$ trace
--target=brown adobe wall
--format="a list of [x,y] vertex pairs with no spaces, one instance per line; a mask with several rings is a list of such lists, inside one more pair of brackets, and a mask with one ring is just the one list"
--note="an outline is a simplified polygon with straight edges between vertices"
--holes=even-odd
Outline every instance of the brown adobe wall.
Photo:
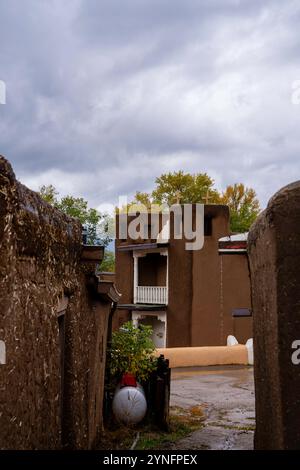
[[100,279],[103,280],[110,281],[114,283],[115,283],[115,272],[106,272],[100,271],[99,274]]
[[193,252],[193,297],[192,310],[191,314],[192,318],[191,346],[213,346],[226,344],[225,332],[222,324],[222,320],[220,308],[220,258],[218,252],[218,239],[229,234],[229,210],[227,206],[213,205],[205,206],[205,216],[212,216],[212,236],[205,236],[204,246],[201,250]]
[[[120,251],[116,248],[121,244],[120,240],[116,239],[115,242],[115,262],[116,270],[115,274],[116,284],[117,290],[122,294],[121,301],[122,304],[129,304],[133,303],[133,259],[132,252]],[[113,330],[118,329],[122,324],[131,319],[131,315],[129,310],[117,309],[116,313],[113,318]]]
[[181,347],[191,345],[191,320],[192,298],[192,251],[185,251],[185,246],[186,240],[175,240],[171,237],[169,249],[169,294],[167,312],[167,347]]
[[[107,320],[110,309],[110,303],[102,304],[91,296],[86,287],[86,273],[91,269],[81,265],[81,228],[80,223],[48,205],[34,192],[17,182],[11,166],[4,158],[0,157],[0,339],[5,341],[7,362],[0,366],[0,390],[1,394],[0,407],[1,422],[0,431],[0,449],[56,449],[61,447],[62,430],[65,444],[72,448],[88,448],[92,446],[102,425],[102,411],[103,383]],[[61,388],[61,346],[59,340],[58,312],[64,302],[65,312],[65,385],[63,394]],[[61,400],[64,396],[64,425],[61,429]]]
[[224,254],[220,255],[222,283],[221,303],[220,308],[223,320],[223,344],[225,344],[228,335],[234,335],[240,344],[245,344],[248,339],[253,337],[252,324],[252,316],[246,317],[233,317],[232,314],[233,309],[245,308],[251,310],[251,295],[250,276],[247,253],[243,254]]
[[256,409],[256,422],[255,445],[256,449],[300,449],[300,407],[299,400],[300,380],[299,365],[292,362],[293,342],[300,339],[300,257],[299,253],[300,241],[300,182],[296,182],[282,189],[270,200],[266,209],[251,228],[248,240],[252,287],[252,296],[254,327],[254,338]]

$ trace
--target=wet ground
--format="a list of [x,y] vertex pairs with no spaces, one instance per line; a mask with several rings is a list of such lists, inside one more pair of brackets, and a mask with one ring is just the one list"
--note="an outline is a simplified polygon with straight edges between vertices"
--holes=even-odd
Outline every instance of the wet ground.
[[253,373],[253,367],[226,366],[228,367],[172,369],[171,396],[171,406],[186,408],[202,405],[205,416],[204,426],[190,435],[172,444],[170,448],[184,450],[209,449],[232,450],[253,449],[253,441],[255,425],[255,403]]

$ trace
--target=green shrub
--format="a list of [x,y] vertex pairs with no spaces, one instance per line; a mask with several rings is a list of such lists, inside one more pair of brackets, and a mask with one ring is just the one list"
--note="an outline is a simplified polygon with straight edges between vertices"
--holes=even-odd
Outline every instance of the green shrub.
[[129,321],[123,325],[120,329],[112,334],[112,341],[110,351],[110,371],[113,376],[119,376],[125,373],[132,373],[139,381],[143,381],[147,380],[152,371],[156,369],[157,365],[157,360],[153,355],[155,348],[155,346],[151,338],[152,332],[151,326],[141,324],[136,328],[131,321]]

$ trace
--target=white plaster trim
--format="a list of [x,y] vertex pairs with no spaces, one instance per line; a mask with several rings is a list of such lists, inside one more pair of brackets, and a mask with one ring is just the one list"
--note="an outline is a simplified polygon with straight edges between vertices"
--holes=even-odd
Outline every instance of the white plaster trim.
[[251,338],[247,340],[246,345],[247,350],[248,354],[248,364],[250,365],[254,365],[254,359],[253,342],[253,338]]
[[157,243],[165,243],[169,242],[170,238],[170,222],[168,219],[167,221],[164,225],[160,233],[158,234],[157,239]]
[[6,363],[6,346],[4,341],[0,340],[0,365],[5,365]]
[[227,338],[227,346],[234,346],[239,344],[236,338],[234,337],[236,336],[230,335]]

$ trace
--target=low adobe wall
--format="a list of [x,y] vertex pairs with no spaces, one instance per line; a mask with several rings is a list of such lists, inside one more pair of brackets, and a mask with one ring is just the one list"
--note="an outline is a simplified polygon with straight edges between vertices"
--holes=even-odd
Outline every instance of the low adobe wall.
[[248,350],[246,345],[236,345],[234,346],[219,346],[197,347],[175,348],[171,348],[157,349],[156,352],[157,355],[163,354],[167,360],[169,359],[171,368],[204,366],[223,365],[248,365]]

